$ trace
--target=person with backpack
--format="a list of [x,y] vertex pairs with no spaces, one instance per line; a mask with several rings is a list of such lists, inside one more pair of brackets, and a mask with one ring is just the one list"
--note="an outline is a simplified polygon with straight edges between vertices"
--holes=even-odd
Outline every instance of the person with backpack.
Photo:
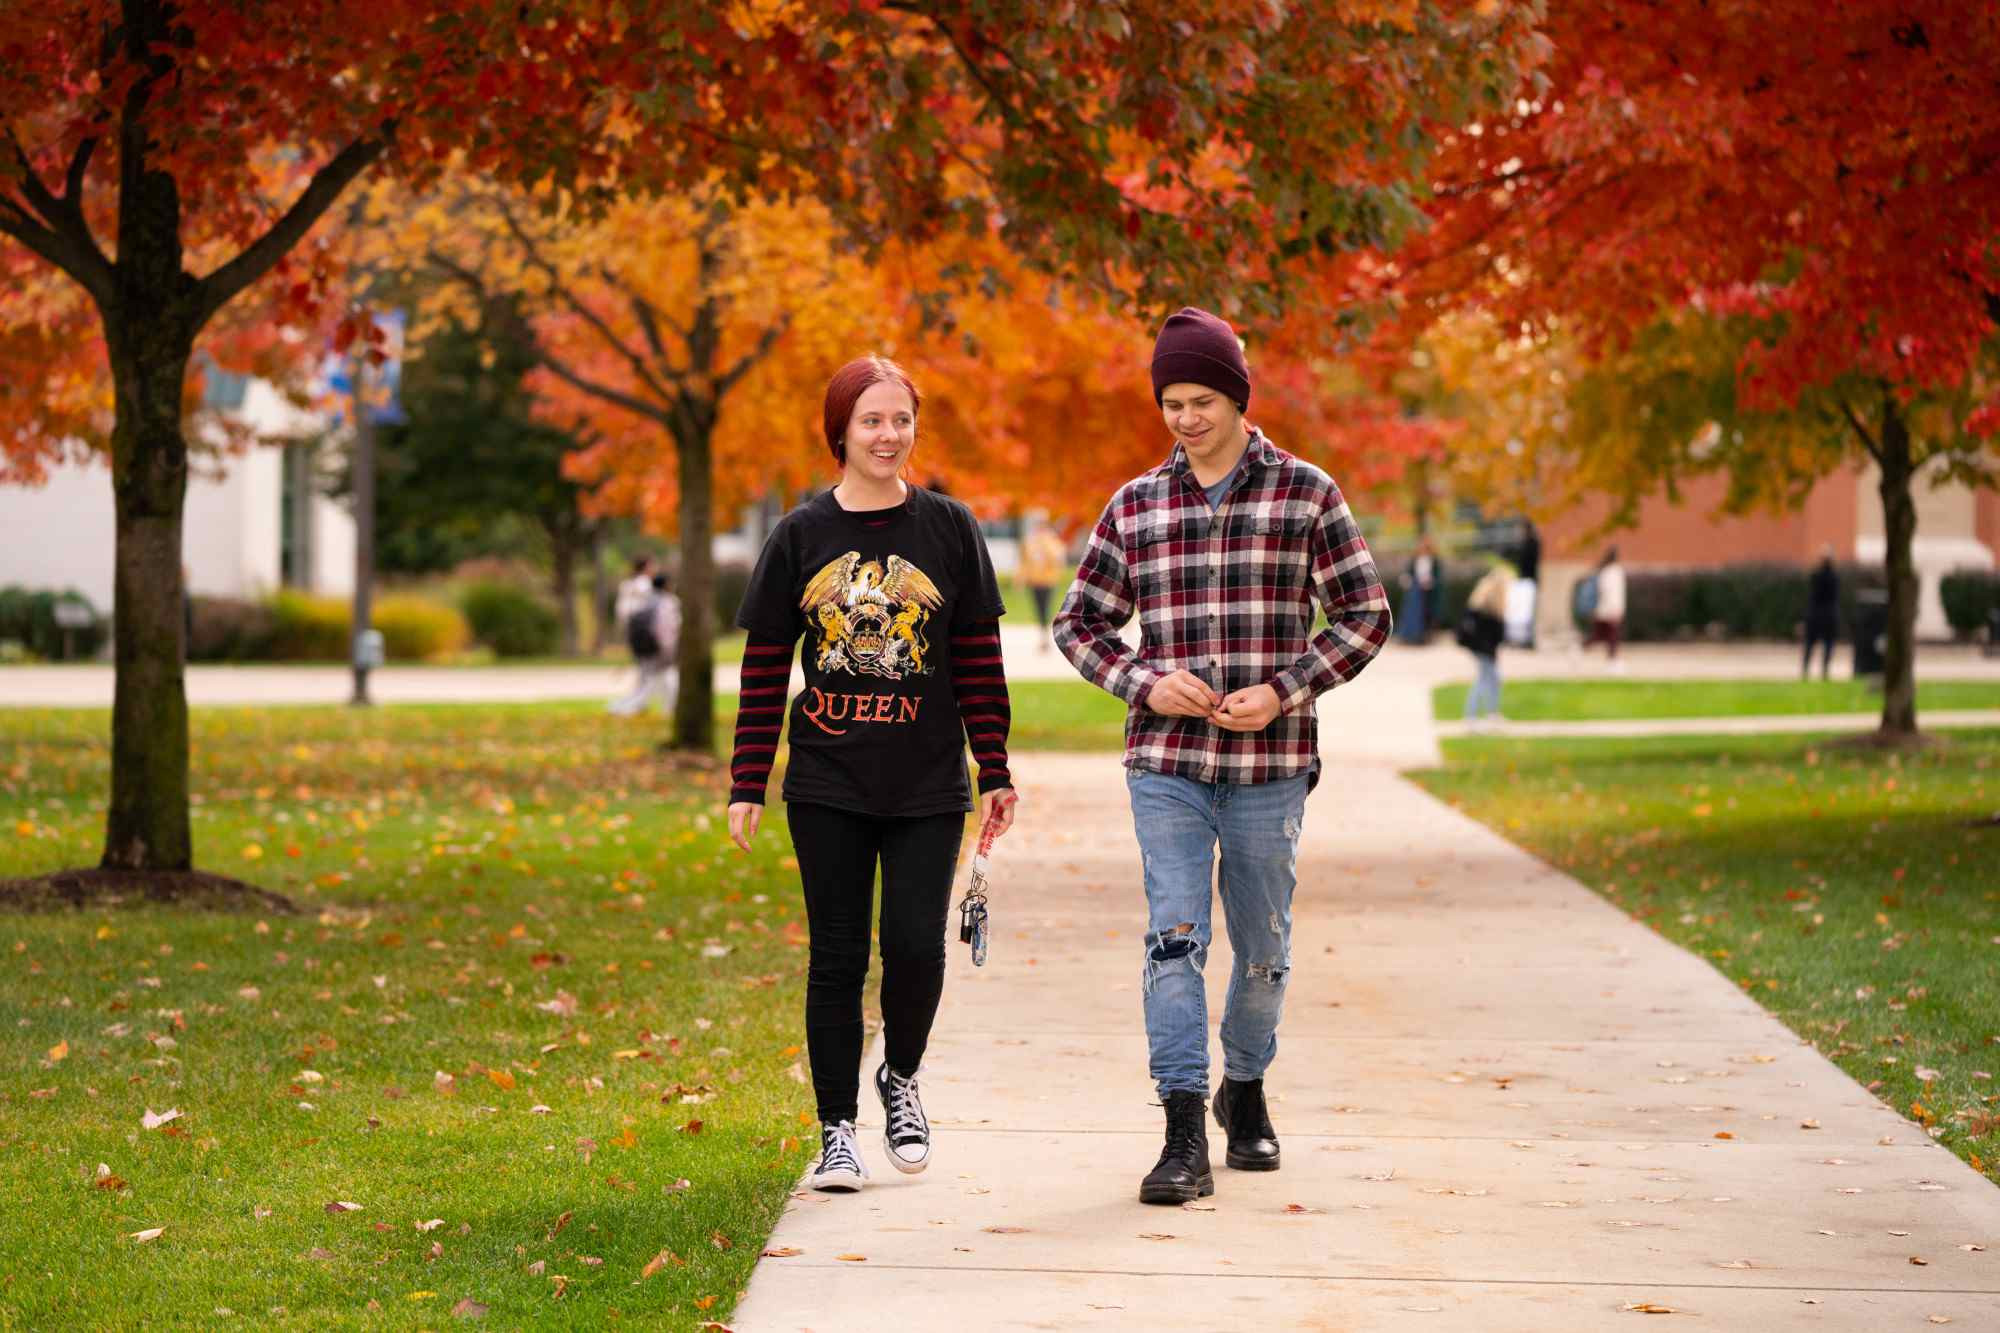
[[1501,721],[1498,652],[1506,636],[1504,615],[1514,575],[1505,561],[1496,561],[1472,590],[1456,631],[1457,642],[1474,656],[1477,676],[1465,704],[1465,719],[1470,730],[1479,730]]
[[633,558],[630,575],[619,583],[613,605],[610,609],[613,627],[620,636],[628,636],[631,616],[652,596],[652,577],[655,571],[655,559],[648,554]]
[[662,572],[651,575],[646,598],[628,614],[626,621],[627,642],[638,669],[638,679],[633,691],[610,704],[609,711],[621,716],[643,711],[650,699],[659,697],[663,713],[671,714],[678,696],[678,651],[681,610],[679,599],[672,593],[668,576]]
[[1589,618],[1592,629],[1582,645],[1585,650],[1595,644],[1604,643],[1613,671],[1624,669],[1618,659],[1618,647],[1626,611],[1626,574],[1619,560],[1618,548],[1614,546],[1607,549],[1596,571],[1577,588],[1577,607],[1579,614]]

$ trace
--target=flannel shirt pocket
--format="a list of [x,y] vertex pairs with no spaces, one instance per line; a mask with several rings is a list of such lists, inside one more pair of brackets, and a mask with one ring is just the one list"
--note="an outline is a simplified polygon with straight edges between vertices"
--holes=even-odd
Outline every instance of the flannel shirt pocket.
[[1310,560],[1309,538],[1314,519],[1310,513],[1285,507],[1258,514],[1253,520],[1246,554],[1251,564],[1271,583],[1282,586],[1303,584]]
[[1181,573],[1176,567],[1183,549],[1176,539],[1181,536],[1182,526],[1177,517],[1167,513],[1140,514],[1124,538],[1126,562],[1134,589],[1142,602],[1165,595],[1174,587]]

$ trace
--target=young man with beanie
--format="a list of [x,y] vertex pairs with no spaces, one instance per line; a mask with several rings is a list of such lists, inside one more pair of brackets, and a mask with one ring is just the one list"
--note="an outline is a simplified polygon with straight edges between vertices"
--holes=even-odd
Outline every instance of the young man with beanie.
[[[1291,964],[1289,942],[1297,847],[1305,798],[1319,776],[1314,700],[1357,674],[1387,641],[1392,616],[1372,558],[1339,489],[1325,472],[1279,449],[1244,419],[1252,385],[1243,352],[1230,324],[1206,311],[1184,307],[1159,332],[1152,362],[1152,388],[1175,446],[1166,462],[1123,485],[1103,510],[1054,626],[1056,642],[1082,675],[1131,706],[1124,763],[1142,859],[1148,913],[1142,986],[1151,1069],[1166,1115],[1165,1147],[1139,1188],[1144,1203],[1179,1203],[1214,1193],[1203,1112],[1210,1068],[1203,970],[1210,942],[1215,853],[1220,852],[1220,895],[1235,961],[1220,1031],[1225,1067],[1212,1107],[1227,1140],[1226,1163],[1240,1170],[1276,1170],[1281,1154],[1263,1094]],[[1143,635],[1136,652],[1117,633],[1136,611]],[[1315,606],[1324,610],[1329,625],[1313,634]]]

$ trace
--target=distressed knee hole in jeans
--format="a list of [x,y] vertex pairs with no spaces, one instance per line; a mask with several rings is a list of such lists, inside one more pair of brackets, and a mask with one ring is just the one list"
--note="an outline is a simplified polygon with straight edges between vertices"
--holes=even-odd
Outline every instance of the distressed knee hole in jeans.
[[1144,991],[1150,994],[1157,979],[1183,961],[1192,973],[1199,977],[1203,968],[1205,949],[1195,937],[1193,923],[1181,923],[1172,929],[1153,933],[1149,936],[1147,953],[1148,961],[1144,976]]
[[1273,986],[1282,985],[1287,977],[1289,969],[1283,965],[1251,963],[1246,965],[1245,973],[1249,979],[1262,981]]

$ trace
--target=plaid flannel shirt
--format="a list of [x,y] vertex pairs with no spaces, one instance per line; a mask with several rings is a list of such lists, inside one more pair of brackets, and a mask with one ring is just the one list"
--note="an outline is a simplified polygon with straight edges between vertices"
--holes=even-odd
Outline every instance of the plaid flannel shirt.
[[[1368,548],[1337,486],[1325,472],[1280,450],[1253,428],[1244,466],[1213,512],[1178,442],[1168,461],[1121,487],[1101,515],[1053,627],[1056,643],[1086,679],[1128,702],[1125,766],[1208,782],[1259,783],[1319,772],[1314,700],[1359,673],[1384,645],[1391,627],[1390,606]],[[1230,732],[1205,719],[1160,715],[1144,705],[1155,682],[1184,667],[1224,695],[1258,684],[1271,684],[1280,701],[1280,715],[1257,733]],[[1117,634],[1137,611],[1142,638],[1136,653]],[[1329,625],[1313,634],[1315,601],[1325,612]]]

